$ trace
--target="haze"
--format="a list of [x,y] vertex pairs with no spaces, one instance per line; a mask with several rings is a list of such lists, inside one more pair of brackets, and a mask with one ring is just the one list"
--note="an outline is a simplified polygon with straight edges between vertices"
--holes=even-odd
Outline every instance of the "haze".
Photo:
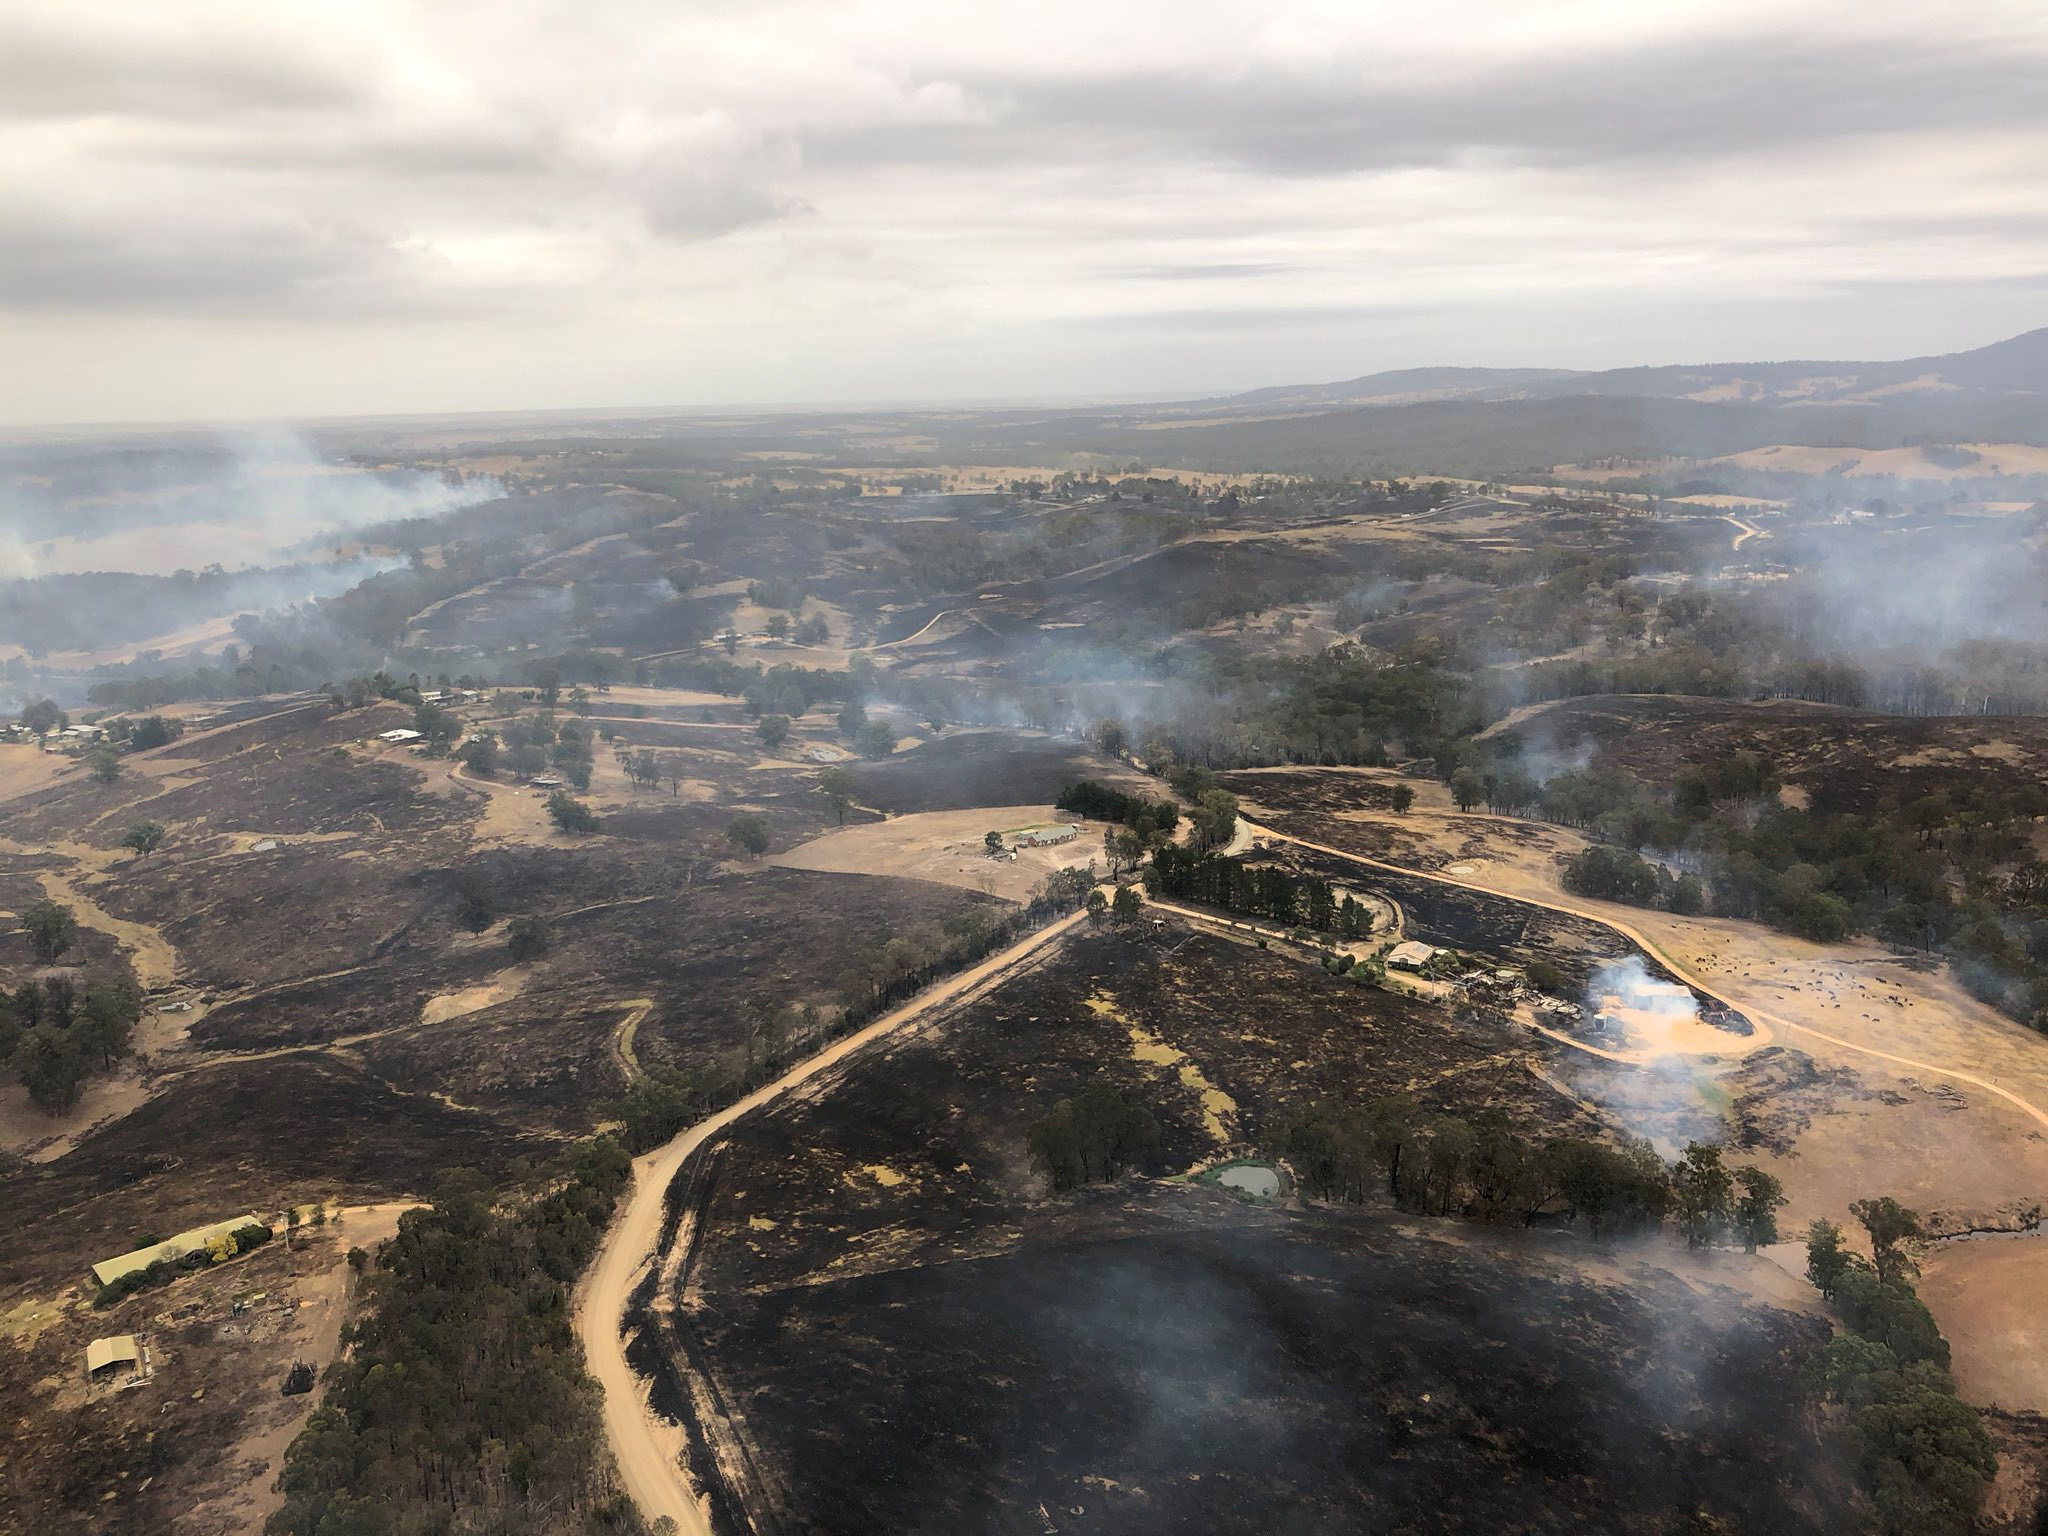
[[1049,4],[996,11],[908,3],[292,7],[208,2],[161,9],[29,0],[0,21],[0,418],[20,423],[753,402],[1181,395],[1420,364],[1475,363],[1581,367],[1745,357],[1915,355],[1974,346],[2048,321],[2042,262],[2048,33],[2036,4],[1886,6],[1393,4]]

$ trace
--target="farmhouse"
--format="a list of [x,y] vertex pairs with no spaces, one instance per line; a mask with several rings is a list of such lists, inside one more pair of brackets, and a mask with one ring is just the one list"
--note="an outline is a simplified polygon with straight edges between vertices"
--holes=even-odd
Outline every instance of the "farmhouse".
[[1011,839],[1012,845],[1023,848],[1051,847],[1071,842],[1078,836],[1078,829],[1069,823],[1028,828],[1014,834]]
[[416,730],[401,728],[397,728],[380,733],[378,739],[386,742],[397,743],[413,742],[421,739],[422,733]]
[[268,1226],[252,1213],[200,1228],[191,1229],[162,1242],[121,1255],[94,1265],[92,1272],[99,1285],[106,1286],[126,1275],[140,1271],[159,1261],[176,1261],[204,1249],[217,1238],[250,1226]]
[[1436,948],[1418,941],[1410,940],[1395,945],[1386,956],[1386,963],[1393,968],[1419,971],[1430,963],[1440,953]]

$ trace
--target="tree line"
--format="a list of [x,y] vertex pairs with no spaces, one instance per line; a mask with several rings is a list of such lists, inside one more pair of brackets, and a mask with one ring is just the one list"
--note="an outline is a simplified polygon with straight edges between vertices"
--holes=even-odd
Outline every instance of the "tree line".
[[1145,877],[1148,892],[1156,898],[1192,902],[1332,934],[1346,942],[1369,936],[1372,925],[1370,913],[1348,892],[1339,901],[1329,881],[1313,875],[1295,875],[1278,865],[1253,865],[1235,856],[1202,852],[1169,844],[1155,849]]
[[1873,1258],[1866,1260],[1846,1247],[1840,1226],[1817,1218],[1807,1230],[1807,1275],[1831,1304],[1842,1326],[1825,1350],[1807,1364],[1807,1381],[1846,1419],[1857,1451],[1858,1470],[1887,1536],[1966,1536],[1976,1528],[1976,1518],[1997,1470],[1997,1457],[1976,1411],[1958,1398],[1950,1369],[1950,1348],[1910,1281],[1916,1270],[1912,1249],[1927,1237],[1916,1213],[1887,1196],[1853,1202],[1851,1212],[1869,1236]]
[[603,1433],[599,1395],[585,1373],[570,1314],[571,1288],[596,1250],[630,1176],[630,1158],[615,1140],[581,1142],[528,1188],[500,1189],[477,1173],[460,1169],[445,1176],[430,1207],[407,1212],[374,1259],[359,1249],[350,1252],[362,1305],[346,1332],[349,1350],[329,1374],[326,1396],[288,1448],[278,1484],[285,1504],[265,1522],[268,1536],[377,1536],[396,1531],[487,1531],[509,1536],[569,1531],[644,1536],[644,1525],[615,1480]]
[[1437,1216],[1462,1216],[1530,1225],[1547,1216],[1580,1225],[1595,1239],[1660,1230],[1668,1220],[1692,1247],[1737,1240],[1748,1250],[1777,1241],[1776,1211],[1786,1202],[1776,1177],[1751,1165],[1726,1167],[1718,1145],[1691,1143],[1676,1164],[1666,1164],[1645,1141],[1626,1140],[1618,1145],[1581,1137],[1525,1138],[1499,1110],[1469,1118],[1426,1114],[1407,1096],[1388,1096],[1363,1104],[1327,1101],[1299,1108],[1281,1124],[1280,1143],[1305,1191],[1315,1198],[1363,1201],[1381,1192],[1402,1209]]

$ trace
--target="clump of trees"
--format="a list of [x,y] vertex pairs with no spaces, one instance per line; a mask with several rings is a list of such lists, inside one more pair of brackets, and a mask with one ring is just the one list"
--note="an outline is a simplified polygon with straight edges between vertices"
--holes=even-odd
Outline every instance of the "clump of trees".
[[1725,1167],[1720,1147],[1693,1142],[1675,1165],[1667,1165],[1647,1142],[1628,1139],[1616,1145],[1583,1137],[1526,1138],[1497,1110],[1470,1117],[1425,1114],[1409,1097],[1396,1095],[1359,1105],[1329,1100],[1296,1110],[1282,1125],[1280,1142],[1304,1190],[1316,1198],[1362,1201],[1380,1191],[1402,1208],[1423,1214],[1530,1223],[1547,1216],[1583,1225],[1593,1239],[1661,1229],[1668,1219],[1692,1247],[1739,1241],[1749,1252],[1777,1240],[1776,1213],[1786,1201],[1776,1178],[1755,1166]]
[[1998,1467],[1994,1450],[1975,1410],[1958,1399],[1949,1369],[1950,1348],[1908,1279],[1914,1268],[1910,1245],[1925,1238],[1917,1215],[1888,1196],[1855,1202],[1850,1209],[1869,1234],[1874,1259],[1867,1261],[1847,1248],[1838,1224],[1816,1219],[1807,1232],[1807,1275],[1835,1308],[1843,1327],[1808,1367],[1809,1382],[1845,1415],[1857,1442],[1859,1471],[1887,1536],[1968,1536]]
[[1329,882],[1313,875],[1298,876],[1277,865],[1254,865],[1234,856],[1200,852],[1168,844],[1155,850],[1146,878],[1147,889],[1156,898],[1194,902],[1271,919],[1289,927],[1299,926],[1349,942],[1371,934],[1371,914],[1348,893],[1339,902]]
[[285,1502],[265,1526],[271,1536],[345,1536],[398,1530],[634,1531],[638,1520],[612,1480],[597,1398],[585,1376],[570,1317],[571,1288],[594,1253],[630,1175],[630,1158],[615,1140],[584,1141],[526,1189],[496,1189],[478,1173],[457,1170],[444,1180],[431,1207],[409,1212],[361,1278],[362,1315],[350,1325],[351,1349],[329,1373],[327,1396],[288,1449],[279,1483]]
[[1682,915],[1698,915],[1706,910],[1706,893],[1700,881],[1689,872],[1674,878],[1666,868],[1623,848],[1595,844],[1575,856],[1567,863],[1562,880],[1566,890],[1581,896],[1670,911]]
[[1129,829],[1148,841],[1170,837],[1180,822],[1180,808],[1170,800],[1155,800],[1145,796],[1116,789],[1097,781],[1083,780],[1066,786],[1055,802],[1056,808],[1094,820],[1116,823]]
[[1046,1178],[1053,1193],[1063,1193],[1086,1183],[1109,1182],[1119,1177],[1160,1142],[1160,1129],[1154,1116],[1124,1090],[1098,1083],[1069,1098],[1059,1099],[1028,1135],[1034,1167]]
[[0,991],[0,1064],[11,1068],[23,1083],[33,1104],[48,1113],[61,1113],[76,1105],[92,1073],[108,1071],[130,1052],[132,1033],[142,1014],[141,994],[127,981],[92,981],[81,987],[68,976],[25,982],[10,994]]

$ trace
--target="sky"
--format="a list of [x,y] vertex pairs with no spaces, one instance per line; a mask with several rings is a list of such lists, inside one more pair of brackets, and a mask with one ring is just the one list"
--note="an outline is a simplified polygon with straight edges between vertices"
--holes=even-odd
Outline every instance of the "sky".
[[1545,0],[989,3],[556,0],[6,1],[0,22],[0,422],[210,420],[555,408],[1189,396],[1437,363],[1590,367],[1754,359],[1891,357],[1957,350],[2048,324],[2048,13],[2038,0],[1949,3]]

